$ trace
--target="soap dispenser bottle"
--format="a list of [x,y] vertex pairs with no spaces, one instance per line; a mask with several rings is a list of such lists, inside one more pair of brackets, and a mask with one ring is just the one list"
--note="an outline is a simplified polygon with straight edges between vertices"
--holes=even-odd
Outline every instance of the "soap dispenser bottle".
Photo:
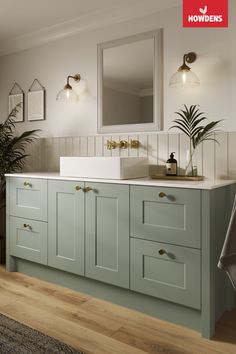
[[174,157],[174,152],[171,152],[170,157],[166,162],[166,175],[169,176],[177,176],[177,161]]

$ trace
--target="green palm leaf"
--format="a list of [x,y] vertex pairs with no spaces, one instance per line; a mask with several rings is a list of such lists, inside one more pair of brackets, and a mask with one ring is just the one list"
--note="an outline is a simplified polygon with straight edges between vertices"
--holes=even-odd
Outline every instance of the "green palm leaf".
[[38,137],[38,132],[41,130],[34,130],[26,131],[19,135],[15,131],[16,116],[22,105],[18,104],[10,113],[6,120],[0,124],[0,207],[4,206],[5,196],[5,179],[4,174],[7,173],[19,172],[24,166],[26,159],[28,156],[25,152],[27,146],[33,143]]
[[190,143],[194,150],[201,143],[206,140],[212,140],[216,141],[214,134],[220,130],[216,129],[221,121],[222,120],[214,121],[209,123],[204,126],[201,124],[207,119],[204,114],[204,112],[200,112],[200,108],[196,105],[192,105],[188,108],[185,104],[184,107],[186,109],[180,109],[180,112],[175,112],[178,116],[178,118],[172,121],[175,123],[170,129],[177,128],[189,137]]

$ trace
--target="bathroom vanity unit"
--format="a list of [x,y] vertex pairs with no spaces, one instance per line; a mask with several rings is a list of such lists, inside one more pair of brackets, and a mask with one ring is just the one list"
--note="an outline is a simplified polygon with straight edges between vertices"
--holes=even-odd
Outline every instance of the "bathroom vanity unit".
[[203,182],[161,181],[146,179],[120,180],[82,179],[62,177],[58,174],[44,173],[7,175],[7,270],[21,272],[47,280],[166,320],[196,329],[209,339],[214,333],[215,323],[225,310],[230,310],[234,304],[234,293],[224,272],[217,269],[217,263],[226,233],[235,191],[235,181]]

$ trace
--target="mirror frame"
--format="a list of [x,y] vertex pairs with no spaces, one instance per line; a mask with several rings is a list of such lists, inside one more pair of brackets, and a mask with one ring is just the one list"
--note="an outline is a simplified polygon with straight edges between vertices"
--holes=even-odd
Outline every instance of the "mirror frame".
[[[110,41],[98,44],[97,47],[97,58],[98,82],[97,86],[98,100],[98,114],[97,129],[98,133],[115,133],[149,131],[157,131],[162,130],[163,110],[163,29],[158,29],[158,30],[146,32],[139,34]],[[133,43],[134,42],[154,38],[154,56],[153,89],[153,122],[151,123],[130,124],[116,125],[108,125],[104,126],[102,121],[103,113],[103,53],[104,49],[119,46],[123,44]]]

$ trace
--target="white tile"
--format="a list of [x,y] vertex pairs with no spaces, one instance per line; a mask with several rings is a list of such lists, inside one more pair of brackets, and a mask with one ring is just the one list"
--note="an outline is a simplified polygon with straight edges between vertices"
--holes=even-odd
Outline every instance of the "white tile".
[[229,132],[228,135],[228,162],[229,178],[234,179],[236,179],[236,158],[235,154],[236,148],[236,132]]
[[147,157],[148,155],[148,142],[147,135],[145,134],[140,134],[139,136],[138,134],[138,139],[140,143],[140,146],[138,150],[138,156],[143,157]]
[[80,156],[88,156],[88,138],[83,136],[81,137],[80,138]]
[[59,155],[62,156],[66,156],[66,139],[62,137],[63,138],[59,138]]
[[[215,144],[215,173],[216,179],[224,179],[228,178],[228,133],[224,132],[223,132],[215,134],[215,138],[219,142]],[[236,141],[234,150],[235,152],[236,145]]]
[[103,137],[99,135],[100,136],[96,136],[95,139],[95,156],[103,156]]
[[89,136],[88,139],[88,156],[96,156],[95,147],[95,137],[93,136]]
[[169,138],[168,133],[161,133],[159,134],[158,135],[158,173],[163,174],[165,174],[165,170],[166,162],[168,158],[169,151],[168,150],[168,142]]
[[72,142],[72,156],[80,156],[80,138],[78,137],[73,137]]
[[66,150],[66,156],[72,156],[73,154],[73,138],[71,137],[67,137],[65,138]]
[[147,141],[148,145],[147,146],[148,150],[149,168],[149,174],[151,175],[156,174],[158,173],[157,166],[158,161],[157,152],[158,137],[157,134],[149,134],[147,137]]
[[215,145],[214,141],[204,141],[202,145],[203,151],[203,176],[208,179],[213,180],[215,179]]

